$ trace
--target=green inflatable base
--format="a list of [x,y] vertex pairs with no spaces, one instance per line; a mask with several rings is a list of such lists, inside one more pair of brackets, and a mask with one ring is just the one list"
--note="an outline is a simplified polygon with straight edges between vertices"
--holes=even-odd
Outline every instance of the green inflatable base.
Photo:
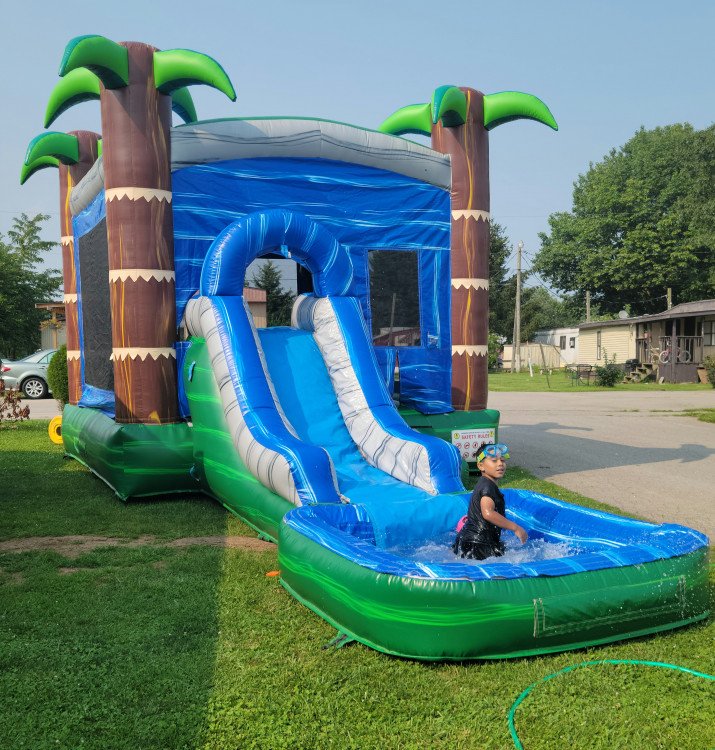
[[516,658],[576,649],[673,629],[704,619],[710,614],[707,587],[707,548],[686,555],[648,563],[563,576],[475,581],[460,579],[443,580],[405,577],[375,572],[335,553],[282,524],[278,551],[282,585],[297,599],[348,637],[387,654],[428,661]]
[[222,403],[204,340],[199,338],[192,338],[186,357],[182,375],[193,421],[194,454],[195,458],[194,474],[202,491],[216,500],[264,537],[277,542],[281,521],[284,515],[295,506],[266,488],[247,469],[236,450],[225,419]]
[[190,474],[193,464],[193,442],[191,427],[184,422],[166,425],[119,424],[99,410],[66,405],[63,411],[62,436],[66,455],[78,460],[113,489],[122,500],[170,493],[197,492],[200,488]]

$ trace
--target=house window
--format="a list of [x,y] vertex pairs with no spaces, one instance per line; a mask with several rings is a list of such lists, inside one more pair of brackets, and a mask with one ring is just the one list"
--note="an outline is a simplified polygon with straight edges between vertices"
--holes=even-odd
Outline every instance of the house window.
[[715,346],[715,321],[712,320],[708,321],[703,321],[703,346]]
[[377,346],[419,346],[421,338],[418,271],[418,257],[416,251],[382,250],[369,251],[368,257],[370,280],[370,303],[373,344]]
[[602,332],[597,330],[596,351],[596,359],[599,360],[602,358]]
[[566,347],[566,336],[560,336],[560,349],[565,351]]
[[576,343],[576,338],[574,337],[570,337],[569,340],[569,348],[571,349],[575,349]]

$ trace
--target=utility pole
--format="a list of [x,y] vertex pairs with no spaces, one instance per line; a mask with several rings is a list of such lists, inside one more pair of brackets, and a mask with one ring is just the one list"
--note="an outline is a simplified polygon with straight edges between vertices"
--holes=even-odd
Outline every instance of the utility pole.
[[521,322],[520,318],[521,310],[521,265],[522,251],[524,244],[522,240],[517,243],[516,290],[515,309],[512,358],[512,372],[520,372],[521,368],[521,354],[520,350],[521,330]]
[[591,302],[591,295],[590,291],[586,291],[586,322],[590,322],[591,314],[590,310]]
[[670,288],[667,288],[667,308],[669,311],[672,307],[672,288],[668,287]]

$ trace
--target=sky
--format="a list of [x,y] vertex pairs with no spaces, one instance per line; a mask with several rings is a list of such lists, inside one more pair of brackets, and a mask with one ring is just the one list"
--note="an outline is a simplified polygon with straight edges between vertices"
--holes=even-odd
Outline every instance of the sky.
[[[26,0],[5,5],[0,38],[5,65],[0,83],[6,132],[0,146],[0,232],[5,233],[17,214],[49,213],[44,239],[59,239],[57,171],[43,169],[21,187],[18,174],[28,142],[42,131],[43,115],[66,43],[75,36],[96,33],[117,41],[144,41],[162,49],[188,48],[209,54],[222,64],[239,93],[234,104],[213,88],[191,88],[200,118],[292,115],[325,118],[375,129],[390,114],[404,105],[428,101],[437,85],[470,86],[487,93],[514,89],[539,96],[550,108],[560,126],[557,132],[532,121],[516,121],[490,132],[491,214],[504,228],[511,243],[524,242],[524,267],[540,248],[539,233],[547,231],[549,214],[571,210],[573,182],[612,149],[620,147],[638,130],[687,121],[700,130],[715,122],[715,4],[709,0],[644,0],[469,2],[302,0],[203,0],[197,3],[125,0],[120,3]],[[86,102],[67,111],[51,126],[56,130],[100,129],[98,102]],[[49,257],[49,265],[60,268],[59,249]]]

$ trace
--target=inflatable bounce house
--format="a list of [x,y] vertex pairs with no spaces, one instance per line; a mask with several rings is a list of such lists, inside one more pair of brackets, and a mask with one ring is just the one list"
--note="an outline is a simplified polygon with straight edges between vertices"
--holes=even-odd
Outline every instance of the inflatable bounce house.
[[[87,466],[122,498],[203,490],[279,546],[281,582],[291,594],[339,629],[336,645],[354,639],[384,652],[427,660],[510,657],[569,649],[674,628],[706,617],[706,537],[692,530],[619,518],[525,491],[505,490],[508,510],[536,542],[563,545],[563,555],[550,559],[468,561],[414,551],[448,546],[468,502],[460,471],[467,434],[494,441],[499,414],[486,409],[489,215],[488,130],[523,117],[557,128],[549,109],[536,97],[514,92],[485,95],[473,89],[444,85],[427,103],[401,108],[376,130],[302,117],[236,118],[198,121],[187,85],[208,84],[235,100],[234,88],[222,67],[204,54],[85,36],[68,43],[47,111],[46,127],[77,101],[100,99],[102,134],[48,132],[30,142],[21,180],[44,166],[59,167],[70,399],[63,412],[62,433],[66,453]],[[265,256],[291,259],[300,266],[291,326],[256,328],[244,294],[248,264]],[[403,138],[410,133],[432,134],[431,148]],[[172,109],[186,123],[172,128]],[[399,362],[399,402],[393,387]]]

